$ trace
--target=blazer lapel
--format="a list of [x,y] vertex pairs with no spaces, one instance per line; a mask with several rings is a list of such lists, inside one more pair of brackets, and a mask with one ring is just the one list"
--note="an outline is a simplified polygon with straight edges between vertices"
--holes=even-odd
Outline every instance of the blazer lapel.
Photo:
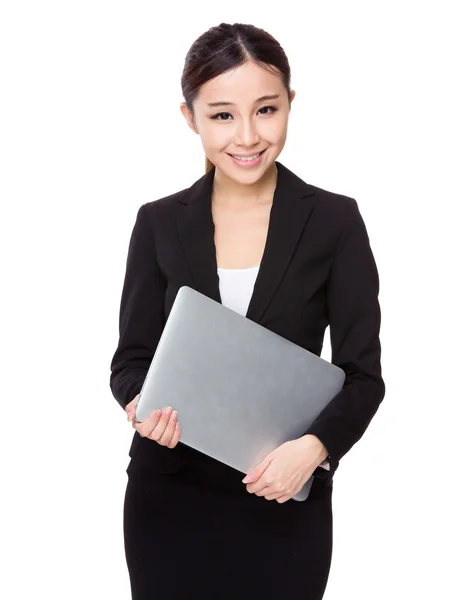
[[271,210],[267,239],[260,267],[246,316],[256,322],[260,322],[289,266],[306,223],[312,210],[312,202],[302,200],[308,196],[312,196],[314,192],[309,186],[288,169],[276,161],[278,169],[278,177]]
[[[278,176],[271,210],[266,243],[260,267],[246,316],[256,322],[260,322],[274,295],[290,263],[306,223],[312,210],[312,203],[303,200],[315,193],[315,189],[307,184],[283,165],[277,161]],[[180,209],[177,215],[177,225],[180,238],[197,290],[221,304],[214,238],[215,230],[211,210],[211,199],[213,180],[215,172],[215,166],[190,187],[180,199]]]
[[214,237],[215,229],[211,209],[211,198],[215,166],[191,186],[179,200],[180,204],[177,213],[177,226],[179,235],[195,285],[196,290],[221,303]]

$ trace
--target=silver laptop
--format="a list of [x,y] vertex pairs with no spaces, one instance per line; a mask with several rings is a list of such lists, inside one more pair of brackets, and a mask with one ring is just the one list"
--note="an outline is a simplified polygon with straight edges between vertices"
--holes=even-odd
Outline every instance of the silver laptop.
[[[136,409],[136,419],[143,422],[154,409],[171,406],[178,411],[181,428],[181,442],[246,474],[270,452],[283,443],[301,436],[322,410],[341,389],[345,379],[345,372],[340,368],[189,287],[184,286],[179,289],[143,385]],[[312,476],[302,489],[294,496],[293,500],[306,500],[313,482]]]

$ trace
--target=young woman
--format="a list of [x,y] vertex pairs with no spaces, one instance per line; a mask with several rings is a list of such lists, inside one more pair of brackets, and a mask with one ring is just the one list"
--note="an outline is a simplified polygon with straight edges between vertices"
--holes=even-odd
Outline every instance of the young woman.
[[[131,445],[124,508],[125,549],[133,600],[176,599],[322,599],[328,578],[332,552],[332,502],[333,476],[343,455],[362,437],[384,396],[385,388],[381,373],[379,285],[378,275],[364,222],[354,199],[320,189],[304,181],[276,160],[285,145],[289,114],[295,94],[290,87],[290,70],[285,53],[276,40],[266,32],[250,25],[222,24],[199,36],[188,52],[182,77],[182,113],[191,129],[200,136],[207,160],[206,173],[190,187],[140,207],[130,241],[120,311],[118,346],[112,360],[110,384],[114,396],[127,413],[136,431]],[[141,423],[134,421],[136,401],[177,292],[186,284],[320,356],[326,326],[330,325],[332,361],[346,372],[345,386],[300,438],[288,441],[267,456],[247,476],[180,443],[179,417],[172,407],[164,407]],[[312,475],[316,476],[308,500],[299,503],[290,499]]]

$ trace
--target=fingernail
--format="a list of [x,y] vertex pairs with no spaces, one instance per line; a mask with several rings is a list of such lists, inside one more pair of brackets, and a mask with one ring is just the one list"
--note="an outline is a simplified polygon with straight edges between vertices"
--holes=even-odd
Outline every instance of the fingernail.
[[241,481],[246,484],[247,483],[251,482],[252,480],[252,478],[250,474],[249,474]]
[[177,421],[178,414],[179,413],[175,410],[174,409],[171,415],[171,420],[175,421],[176,419]]
[[170,416],[172,412],[172,407],[167,407],[165,411],[165,414],[168,416]]

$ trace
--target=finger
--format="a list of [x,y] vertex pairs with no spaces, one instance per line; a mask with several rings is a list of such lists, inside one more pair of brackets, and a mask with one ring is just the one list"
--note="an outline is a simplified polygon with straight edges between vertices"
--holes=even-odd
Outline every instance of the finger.
[[176,424],[177,424],[178,414],[176,410],[173,410],[170,416],[170,418],[166,428],[160,437],[159,442],[161,445],[168,446],[172,439],[174,435]]
[[247,490],[252,493],[259,495],[265,488],[269,488],[272,494],[279,490],[276,482],[270,480],[268,476],[265,476],[260,479],[254,483],[247,484]]
[[273,455],[271,454],[267,455],[263,461],[249,471],[242,481],[244,483],[254,483],[260,479],[263,474],[266,470],[273,459]]
[[133,406],[131,405],[130,405],[126,407],[127,420],[130,421],[134,420],[135,416],[136,416],[136,412]]
[[152,412],[143,422],[134,422],[134,428],[139,432],[142,437],[150,437],[150,434],[153,432],[161,417],[161,411],[162,410],[158,409]]
[[161,416],[158,422],[154,425],[153,430],[149,433],[148,437],[153,440],[159,442],[161,437],[166,429],[169,422],[171,414],[173,410],[172,407],[167,407],[162,411]]
[[284,503],[288,501],[292,498],[292,494],[288,494],[290,495],[285,495],[281,496],[278,498],[276,498],[276,501],[279,503]]
[[156,424],[158,422],[161,415],[161,411],[159,410],[154,412],[143,422],[132,420],[132,428],[136,430],[140,435],[142,437],[148,437],[150,429],[152,432],[153,426],[151,422],[151,418]]
[[176,425],[174,432],[173,437],[171,441],[168,445],[169,448],[174,448],[177,444],[179,442],[180,436],[181,431],[179,422],[177,422]]
[[266,483],[266,485],[256,491],[254,495],[262,496],[266,497],[271,496],[270,500],[276,498],[288,492],[283,490],[278,486],[274,484],[270,484]]
[[137,394],[133,399],[126,407],[127,417],[128,417],[128,421],[134,420],[136,416],[136,406],[138,402],[140,395],[141,394]]
[[274,500],[279,498],[287,494],[280,491],[276,491],[273,489],[270,490],[269,489],[267,494],[265,493],[264,495],[267,500]]
[[265,496],[276,493],[275,492],[274,489],[268,486],[265,486],[264,488],[253,493],[258,496]]

